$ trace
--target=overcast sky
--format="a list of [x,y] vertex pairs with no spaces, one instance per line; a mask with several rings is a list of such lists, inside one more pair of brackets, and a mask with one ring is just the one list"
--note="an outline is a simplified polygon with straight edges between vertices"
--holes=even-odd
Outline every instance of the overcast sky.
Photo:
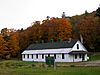
[[100,3],[100,0],[0,0],[0,29],[7,27],[8,28],[13,28],[17,29],[26,28],[32,25],[30,24],[35,21],[41,21],[47,17],[45,16],[56,17],[61,17],[62,12],[66,12],[66,16],[70,16],[77,15],[84,13],[86,9],[89,12],[95,11],[98,7]]

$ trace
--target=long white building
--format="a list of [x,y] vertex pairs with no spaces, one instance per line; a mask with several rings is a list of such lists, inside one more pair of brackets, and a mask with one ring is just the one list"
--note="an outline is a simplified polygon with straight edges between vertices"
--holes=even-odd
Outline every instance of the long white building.
[[86,49],[79,40],[73,40],[69,41],[64,41],[56,42],[42,43],[28,45],[30,46],[25,50],[22,52],[22,60],[25,61],[34,61],[41,62],[45,62],[45,60],[46,56],[50,57],[51,56],[55,58],[55,62],[74,62],[87,61],[88,59],[87,53],[88,53]]

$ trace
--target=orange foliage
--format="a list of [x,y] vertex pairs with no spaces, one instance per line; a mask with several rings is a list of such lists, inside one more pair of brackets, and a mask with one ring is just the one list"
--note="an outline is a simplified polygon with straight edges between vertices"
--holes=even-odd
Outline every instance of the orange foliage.
[[48,38],[48,40],[52,39],[57,40],[60,38],[60,39],[65,40],[66,40],[72,37],[72,27],[70,23],[67,19],[63,18],[52,18],[49,20],[45,20],[42,25],[42,31],[46,34],[48,35],[46,35]]

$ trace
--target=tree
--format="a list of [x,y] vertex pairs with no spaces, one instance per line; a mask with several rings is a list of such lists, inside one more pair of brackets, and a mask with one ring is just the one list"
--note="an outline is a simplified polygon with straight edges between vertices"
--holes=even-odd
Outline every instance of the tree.
[[51,39],[58,40],[60,38],[63,40],[67,40],[72,37],[72,27],[70,23],[67,19],[63,18],[54,18],[54,17],[49,20],[45,20],[42,24],[41,26],[42,26],[43,35],[44,33],[46,37],[47,35],[46,39],[47,37],[49,41]]
[[18,54],[19,50],[19,41],[18,37],[19,39],[19,35],[16,31],[16,34],[15,32],[10,36],[10,40],[8,41],[7,42],[9,51],[11,56],[14,57]]
[[83,36],[84,42],[84,43],[88,45],[90,49],[94,49],[95,42],[97,34],[97,27],[98,23],[96,19],[97,18],[95,18],[91,16],[86,16],[79,22],[78,27],[79,33]]
[[19,50],[19,41],[18,40],[19,36],[17,32],[13,29],[9,29],[5,28],[1,30],[1,34],[0,37],[1,45],[0,43],[1,49],[0,47],[1,51],[1,55],[2,53],[1,58],[3,58],[8,59],[12,57],[16,56]]
[[[35,22],[34,23],[30,29],[29,35],[27,36],[31,36],[29,38],[34,42],[39,41],[40,43],[41,37],[41,32],[42,34],[40,21],[37,21]],[[31,41],[30,40],[30,42],[31,42]]]
[[0,34],[0,58],[3,58],[4,56],[4,50],[6,46],[5,47],[5,42],[2,36]]
[[1,34],[4,36],[6,36],[8,32],[8,29],[7,28],[3,28],[1,31]]
[[98,7],[98,9],[96,11],[96,16],[100,17],[100,7]]
[[85,12],[85,16],[88,16],[88,13],[86,9]]

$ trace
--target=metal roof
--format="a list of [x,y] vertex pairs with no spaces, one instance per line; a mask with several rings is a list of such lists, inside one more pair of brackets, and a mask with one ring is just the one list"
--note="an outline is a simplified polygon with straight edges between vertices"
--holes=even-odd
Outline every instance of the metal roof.
[[32,44],[27,47],[26,50],[36,50],[49,49],[53,49],[66,48],[72,48],[78,40],[72,40],[70,41],[62,41],[56,42],[42,43]]
[[62,48],[60,49],[50,49],[38,50],[26,50],[21,53],[23,54],[54,54],[65,53],[69,53],[71,50],[71,48]]
[[73,51],[69,52],[69,54],[87,54],[89,52],[85,51]]

